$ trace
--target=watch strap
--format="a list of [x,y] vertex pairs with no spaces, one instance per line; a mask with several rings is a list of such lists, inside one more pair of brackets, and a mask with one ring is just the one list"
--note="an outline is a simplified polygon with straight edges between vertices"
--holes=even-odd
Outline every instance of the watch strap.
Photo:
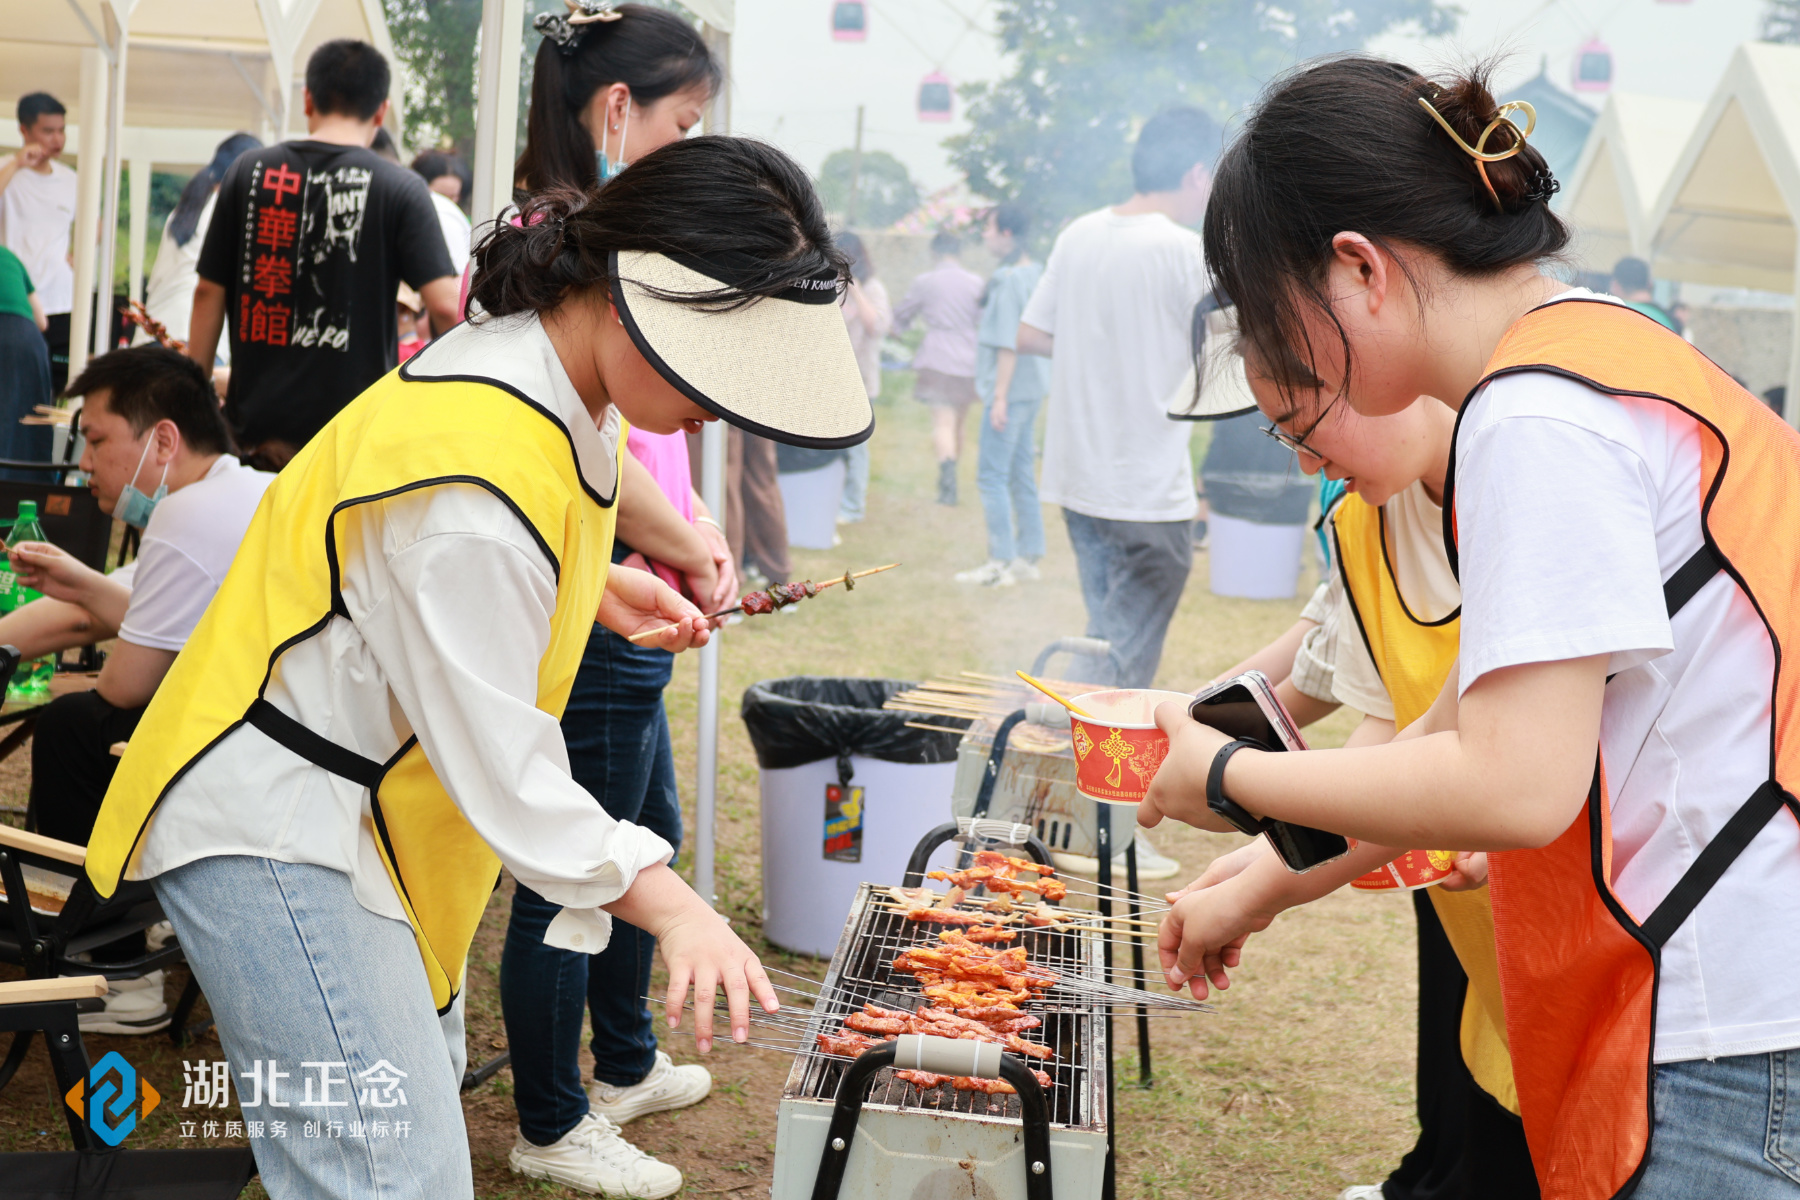
[[1252,836],[1263,833],[1271,822],[1266,818],[1257,817],[1223,794],[1223,778],[1228,761],[1237,751],[1247,748],[1262,749],[1261,744],[1253,740],[1237,739],[1221,747],[1216,753],[1209,768],[1206,783],[1206,797],[1208,808],[1222,817],[1241,832]]

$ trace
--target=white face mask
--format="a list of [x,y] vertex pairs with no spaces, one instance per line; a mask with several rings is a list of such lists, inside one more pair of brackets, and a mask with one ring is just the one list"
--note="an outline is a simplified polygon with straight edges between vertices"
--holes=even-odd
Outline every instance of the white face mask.
[[145,528],[155,507],[167,495],[166,478],[169,464],[164,464],[161,478],[153,495],[146,495],[137,488],[136,482],[153,439],[147,441],[131,480],[122,490],[116,505],[114,515],[125,523],[141,530]]

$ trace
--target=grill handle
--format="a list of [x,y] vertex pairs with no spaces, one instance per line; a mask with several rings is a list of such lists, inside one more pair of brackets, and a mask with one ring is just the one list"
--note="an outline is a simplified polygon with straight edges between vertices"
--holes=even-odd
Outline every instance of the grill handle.
[[899,1069],[920,1070],[936,1074],[993,1079],[1001,1077],[1001,1048],[998,1044],[923,1034],[905,1034],[898,1037],[895,1046],[894,1066]]
[[[911,888],[922,886],[931,855],[941,846],[960,837],[972,842],[988,835],[1002,841],[999,833],[1002,829],[1009,830],[1011,835],[1023,840],[1007,842],[1014,846],[1021,845],[1029,857],[1042,865],[1053,866],[1051,853],[1041,840],[1032,834],[1028,826],[981,819],[960,819],[939,826],[927,833],[915,847],[903,876],[902,886]],[[969,853],[966,848],[963,853],[966,859]],[[998,770],[997,763],[991,769]]]
[[[843,1074],[812,1194],[812,1200],[838,1200],[861,1111],[869,1085],[882,1069],[895,1065],[900,1044],[911,1039],[921,1043],[944,1043],[955,1048],[961,1041],[925,1035],[904,1035],[898,1042],[884,1042],[862,1053]],[[997,1074],[1015,1087],[1021,1103],[1024,1148],[1025,1192],[1026,1200],[1053,1200],[1048,1103],[1041,1085],[1017,1055],[1001,1052]],[[921,1061],[949,1062],[950,1050],[931,1046],[918,1048],[910,1053],[929,1056]],[[952,1073],[929,1065],[918,1068],[939,1073]],[[970,1059],[968,1051],[958,1051],[961,1063]]]

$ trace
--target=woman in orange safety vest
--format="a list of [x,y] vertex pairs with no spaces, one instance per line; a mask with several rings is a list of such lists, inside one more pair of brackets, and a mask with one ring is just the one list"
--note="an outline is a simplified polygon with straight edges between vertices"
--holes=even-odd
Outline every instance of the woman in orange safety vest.
[[[1301,440],[1338,404],[1377,416],[1432,394],[1459,409],[1444,500],[1446,539],[1463,593],[1458,667],[1432,709],[1387,746],[1281,755],[1245,746],[1165,705],[1158,715],[1174,746],[1139,814],[1144,825],[1172,816],[1207,829],[1233,829],[1227,813],[1315,826],[1381,845],[1491,850],[1491,889],[1507,1035],[1530,1152],[1547,1200],[1800,1194],[1800,775],[1800,694],[1780,655],[1800,631],[1800,436],[1680,338],[1624,305],[1561,282],[1542,271],[1570,237],[1547,203],[1558,185],[1527,138],[1535,119],[1527,105],[1496,105],[1480,73],[1435,83],[1396,63],[1353,56],[1302,68],[1273,85],[1221,161],[1205,224],[1207,258],[1218,287],[1236,301],[1246,361],[1284,397],[1276,424]],[[1223,979],[1231,929],[1189,937],[1175,917],[1162,934],[1171,985]]]

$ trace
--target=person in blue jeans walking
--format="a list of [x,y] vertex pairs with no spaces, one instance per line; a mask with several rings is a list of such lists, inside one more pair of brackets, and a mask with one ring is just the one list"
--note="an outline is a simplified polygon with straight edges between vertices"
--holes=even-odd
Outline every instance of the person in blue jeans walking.
[[1045,554],[1045,538],[1035,476],[1034,432],[1039,406],[1049,390],[1050,359],[1016,352],[1016,338],[1020,318],[1044,270],[1025,252],[1029,218],[1020,205],[998,205],[988,217],[984,231],[985,246],[1002,262],[985,287],[978,331],[976,387],[983,404],[977,480],[988,532],[988,560],[978,567],[956,574],[957,581],[985,586],[1008,586],[1040,578],[1037,563]]

